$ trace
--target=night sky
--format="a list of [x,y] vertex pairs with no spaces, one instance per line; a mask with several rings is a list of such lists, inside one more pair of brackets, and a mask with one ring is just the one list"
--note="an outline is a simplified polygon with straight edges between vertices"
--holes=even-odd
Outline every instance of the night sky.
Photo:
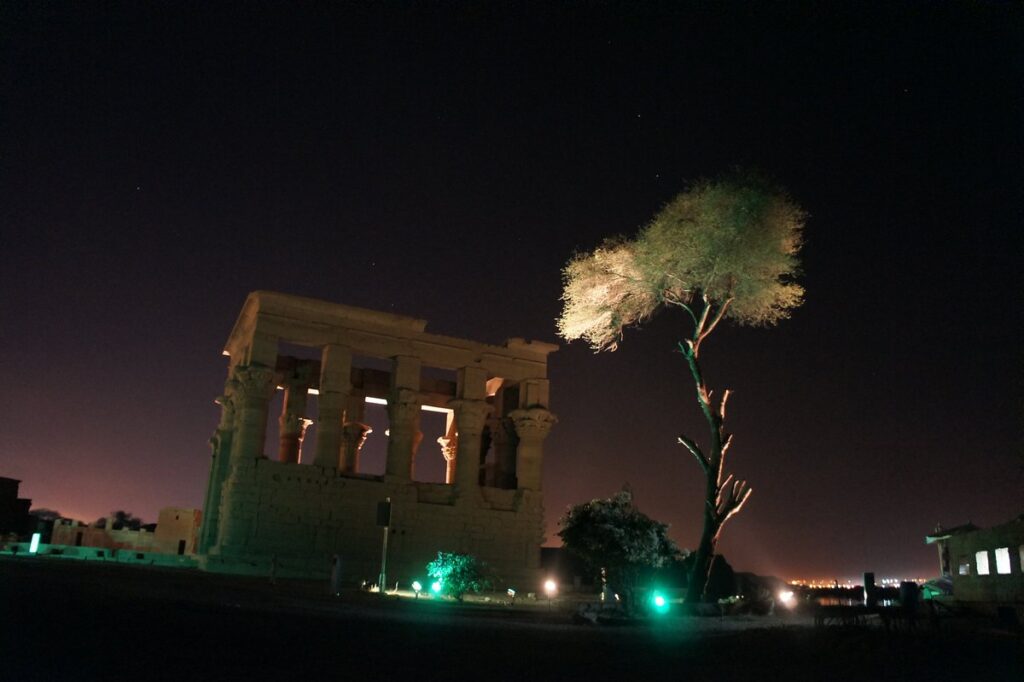
[[[511,335],[554,342],[563,265],[575,249],[593,248],[604,236],[633,232],[689,182],[740,165],[758,168],[781,182],[809,213],[803,257],[806,304],[774,329],[719,328],[701,350],[709,384],[732,389],[730,469],[753,485],[750,503],[727,525],[719,548],[736,568],[794,578],[936,574],[938,560],[922,538],[938,523],[992,525],[1024,512],[1021,231],[1024,178],[1024,11],[1019,3],[594,4],[546,3],[255,5],[211,13],[201,5],[153,3],[135,7],[4,2],[0,15],[0,475],[22,479],[21,496],[85,521],[124,508],[153,522],[160,506],[201,506],[226,363],[220,352],[248,291],[268,289],[425,318],[429,331],[499,344]],[[664,522],[684,548],[698,543],[702,503],[702,475],[675,435],[705,436],[684,361],[673,349],[686,319],[671,311],[628,333],[618,352],[595,355],[582,342],[564,346],[549,359],[553,409],[561,421],[547,441],[544,474],[549,545],[566,505],[612,494],[628,481],[642,510]]]

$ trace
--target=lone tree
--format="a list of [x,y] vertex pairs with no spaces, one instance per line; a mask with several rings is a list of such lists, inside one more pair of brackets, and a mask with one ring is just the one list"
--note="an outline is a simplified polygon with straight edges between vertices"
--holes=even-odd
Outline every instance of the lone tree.
[[752,491],[745,481],[724,475],[725,458],[733,438],[725,429],[726,405],[731,392],[725,389],[714,403],[699,362],[702,344],[725,318],[739,325],[772,326],[801,304],[804,290],[795,281],[805,213],[786,193],[756,175],[738,173],[721,179],[699,182],[673,199],[633,238],[609,239],[591,252],[574,254],[564,269],[563,311],[558,321],[559,334],[567,340],[584,339],[597,351],[616,349],[626,327],[642,323],[664,307],[683,310],[689,334],[677,342],[696,387],[697,402],[709,429],[705,447],[684,434],[677,439],[696,460],[706,477],[704,522],[686,598],[692,603],[702,597],[721,530],[726,521],[740,511]]
[[633,502],[632,495],[627,488],[606,499],[599,499],[570,507],[560,521],[562,528],[558,534],[568,550],[578,556],[595,575],[604,568],[609,585],[624,595],[627,610],[632,610],[635,593],[642,581],[654,569],[661,568],[678,557],[681,552],[667,535],[668,526],[652,519],[640,512]]

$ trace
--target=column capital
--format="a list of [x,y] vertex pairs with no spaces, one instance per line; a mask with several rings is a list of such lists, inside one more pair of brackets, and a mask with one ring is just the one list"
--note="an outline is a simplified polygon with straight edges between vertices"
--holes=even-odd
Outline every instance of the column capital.
[[456,459],[458,442],[457,437],[450,437],[452,438],[441,436],[443,437],[438,437],[436,441],[441,447],[443,457],[448,463]]
[[389,415],[390,428],[402,428],[407,424],[412,427],[414,418],[417,417],[422,406],[423,401],[418,391],[405,388],[397,388],[392,390],[388,398],[387,410]]
[[521,441],[536,442],[543,441],[557,422],[557,417],[548,410],[540,407],[533,407],[514,410],[507,415],[512,420],[516,433]]
[[470,434],[477,435],[481,434],[492,407],[485,400],[457,399],[448,401],[448,407],[454,411],[456,428],[461,437]]
[[245,405],[266,403],[272,396],[275,388],[273,382],[274,372],[270,368],[257,365],[250,366],[239,366],[235,368],[234,376],[235,384],[235,394]]

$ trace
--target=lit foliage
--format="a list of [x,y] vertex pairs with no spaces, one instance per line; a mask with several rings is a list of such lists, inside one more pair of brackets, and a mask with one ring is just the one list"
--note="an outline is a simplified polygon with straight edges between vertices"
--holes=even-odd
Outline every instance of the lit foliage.
[[579,557],[596,574],[604,567],[610,587],[630,596],[645,576],[653,570],[664,566],[679,556],[680,550],[667,535],[668,526],[652,519],[638,510],[633,501],[631,492],[625,489],[606,499],[599,499],[570,507],[560,521],[561,529],[558,533],[567,549]]
[[706,307],[704,332],[709,333],[720,319],[727,318],[741,325],[771,325],[786,317],[803,301],[803,288],[791,280],[799,266],[797,256],[805,214],[788,196],[754,175],[739,175],[722,180],[701,182],[674,198],[632,239],[620,238],[609,240],[591,252],[577,253],[564,268],[563,312],[558,321],[559,334],[567,340],[584,339],[596,350],[615,350],[625,327],[647,320],[662,304],[685,308],[697,326]]
[[700,182],[671,201],[632,239],[610,239],[590,253],[577,253],[564,268],[563,311],[558,321],[559,334],[567,340],[584,339],[596,350],[615,350],[626,327],[643,322],[664,306],[683,308],[692,324],[691,331],[677,343],[694,381],[698,403],[710,433],[705,447],[683,433],[676,438],[697,461],[706,478],[703,535],[695,553],[686,600],[693,602],[704,596],[719,535],[724,524],[743,507],[752,492],[746,481],[723,475],[725,458],[733,437],[725,430],[726,406],[731,391],[725,390],[714,403],[699,362],[700,346],[724,318],[742,325],[773,325],[802,303],[804,291],[792,278],[797,274],[805,213],[783,192],[756,175],[739,173],[719,180]]
[[461,601],[463,595],[467,592],[478,593],[492,588],[492,582],[488,574],[488,566],[471,555],[443,552],[439,552],[436,559],[427,564],[426,570],[429,576],[436,579],[441,585],[441,593]]

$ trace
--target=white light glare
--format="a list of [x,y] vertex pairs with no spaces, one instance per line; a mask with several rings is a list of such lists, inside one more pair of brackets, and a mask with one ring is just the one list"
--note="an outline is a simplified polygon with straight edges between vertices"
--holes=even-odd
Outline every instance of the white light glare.
[[789,607],[793,605],[795,599],[792,591],[787,590],[779,592],[778,596],[780,601],[784,606]]
[[551,579],[547,579],[544,584],[544,589],[549,598],[553,596],[557,591],[557,583]]

